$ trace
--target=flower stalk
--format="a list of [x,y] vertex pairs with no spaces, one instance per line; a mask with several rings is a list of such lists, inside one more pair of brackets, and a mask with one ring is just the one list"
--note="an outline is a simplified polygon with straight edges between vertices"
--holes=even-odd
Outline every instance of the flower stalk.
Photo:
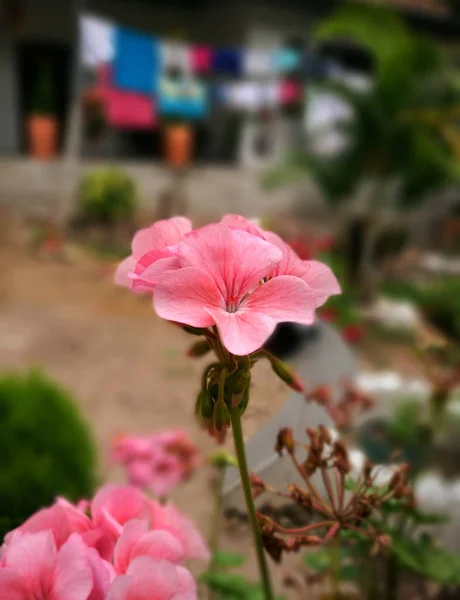
[[255,547],[257,555],[259,570],[261,577],[265,600],[274,600],[274,595],[267,562],[263,546],[253,498],[246,457],[242,427],[240,409],[237,407],[230,410],[234,443],[238,462],[238,466],[250,523],[252,530]]

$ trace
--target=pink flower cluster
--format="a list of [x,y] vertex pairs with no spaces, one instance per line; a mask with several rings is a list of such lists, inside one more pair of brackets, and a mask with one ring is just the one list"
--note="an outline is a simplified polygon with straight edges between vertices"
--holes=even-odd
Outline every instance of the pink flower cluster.
[[164,497],[178,484],[188,479],[200,463],[200,455],[197,447],[182,430],[173,430],[146,436],[120,436],[115,440],[112,450],[112,460],[125,468],[127,478],[130,484],[151,491],[156,497]]
[[116,274],[116,281],[137,293],[152,293],[154,308],[159,316],[170,321],[198,328],[217,326],[222,342],[231,353],[241,356],[249,354],[260,348],[273,332],[279,322],[295,322],[308,325],[313,322],[316,308],[322,305],[330,295],[340,294],[340,287],[333,273],[326,265],[314,260],[301,260],[289,246],[275,234],[261,229],[246,218],[236,215],[226,215],[220,223],[208,225],[193,231],[191,222],[182,216],[160,221],[136,233],[132,243],[132,255],[121,263]]
[[137,488],[126,486],[106,486],[99,491],[92,501],[75,506],[60,498],[53,506],[39,511],[18,528],[7,535],[0,551],[0,600],[197,600],[196,584],[191,574],[184,566],[184,561],[192,558],[209,559],[208,550],[199,533],[188,519],[171,505],[162,506],[150,500]]

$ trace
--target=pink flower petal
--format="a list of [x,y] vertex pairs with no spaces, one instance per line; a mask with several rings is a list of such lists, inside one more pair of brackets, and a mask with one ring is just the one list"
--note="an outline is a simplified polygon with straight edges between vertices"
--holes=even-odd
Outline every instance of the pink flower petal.
[[140,537],[147,533],[148,529],[148,525],[147,521],[135,519],[126,524],[118,540],[114,550],[114,567],[118,573],[123,574],[126,572],[132,559],[132,553],[134,548]]
[[179,245],[179,256],[182,266],[198,267],[210,276],[226,301],[233,302],[240,299],[270,273],[282,257],[281,251],[274,245],[244,231],[238,230],[231,230],[223,224],[214,224],[186,234]]
[[[19,531],[23,533],[36,533],[48,530],[52,532],[57,548],[59,548],[68,538],[72,531],[69,521],[63,509],[57,505],[40,510],[28,519],[15,531]],[[13,531],[5,536],[5,541],[7,545],[11,538]]]
[[3,558],[5,567],[13,569],[21,575],[27,583],[29,588],[34,592],[38,593],[38,590],[44,589],[51,589],[54,569],[57,553],[55,542],[51,531],[42,531],[37,533],[26,533],[16,537],[8,545]]
[[181,232],[184,228],[184,224],[179,221],[179,224],[171,220],[161,220],[156,222],[150,227],[139,230],[135,235],[132,242],[132,253],[138,256],[143,255],[155,249],[164,249],[168,246],[174,246],[179,242],[183,235]]
[[267,239],[261,229],[247,218],[237,214],[227,214],[221,219],[221,223],[231,229],[236,230],[242,230],[254,235],[263,239]]
[[175,257],[170,256],[158,259],[144,268],[138,266],[142,263],[142,258],[136,266],[136,271],[139,271],[138,278],[132,281],[132,285],[133,291],[139,292],[144,290],[152,292],[154,288],[164,277],[180,268],[179,258]]
[[176,537],[182,544],[185,554],[185,560],[194,558],[208,560],[210,556],[209,551],[201,535],[195,526],[192,521],[170,504],[163,506],[155,502],[151,502],[151,513],[152,527],[154,530],[159,529],[168,531]]
[[282,276],[274,278],[260,286],[243,300],[235,312],[231,313],[221,310],[208,309],[217,323],[223,343],[228,350],[237,355],[246,355],[259,349],[273,332],[277,323],[285,322],[295,322],[305,324],[310,324],[314,321],[315,299],[309,286],[300,279],[292,276]]
[[119,264],[115,273],[115,284],[121,285],[130,289],[132,288],[132,278],[128,275],[134,271],[137,263],[137,259],[133,256],[129,256]]
[[171,563],[176,564],[183,563],[185,555],[183,546],[176,536],[165,530],[156,530],[149,532],[139,539],[134,549],[134,556],[140,556],[145,555],[160,560],[166,560]]
[[[127,595],[118,597],[122,600],[172,600],[179,588],[179,581],[175,567],[166,561],[158,561],[145,556],[143,557],[137,557],[131,564],[128,570],[128,575],[132,576],[130,582]],[[113,600],[109,592],[108,600]]]
[[193,577],[190,572],[186,568],[182,567],[177,567],[176,571],[179,579],[179,590],[178,595],[174,596],[173,600],[196,600],[197,596],[197,588],[196,583]]
[[192,229],[192,224],[191,220],[185,217],[181,216],[177,216],[170,219],[170,220],[178,229],[181,236],[182,237],[187,233],[191,231]]
[[58,554],[54,576],[53,594],[52,595],[53,600],[86,600],[91,592],[93,587],[93,576],[87,555],[88,549],[78,534],[73,534],[60,550]]
[[29,600],[31,596],[31,592],[27,585],[25,580],[14,569],[6,568],[0,568],[0,600]]
[[276,277],[259,287],[243,301],[241,305],[250,310],[252,314],[259,312],[271,317],[276,323],[287,322],[293,322],[308,325],[314,322],[315,314],[315,298],[312,290],[308,284],[294,276],[285,276]]
[[281,250],[283,255],[281,261],[275,268],[271,274],[271,277],[283,275],[295,275],[301,277],[305,270],[302,266],[302,262],[296,254],[286,242],[285,242],[277,235],[272,232],[264,232],[267,241],[275,245]]
[[89,548],[87,554],[88,561],[92,572],[93,588],[87,600],[105,600],[110,585],[116,574],[111,564],[103,560],[94,548]]
[[329,266],[318,261],[312,260],[308,261],[302,261],[305,269],[305,273],[302,279],[310,286],[316,297],[316,306],[318,307],[325,303],[328,298],[333,295],[337,295],[341,294],[341,288],[335,276]]
[[[69,525],[71,532],[81,534],[92,529],[93,525],[89,517],[80,510],[65,499],[63,498],[57,498],[56,505],[61,509],[65,516]],[[61,544],[56,540],[58,548]]]
[[117,523],[122,526],[129,520],[145,516],[147,507],[146,498],[140,490],[131,486],[126,486],[106,485],[100,489],[94,498],[91,505],[92,516],[96,527],[107,522],[107,514]]
[[208,327],[214,324],[214,320],[206,310],[206,306],[223,306],[224,301],[211,277],[198,268],[188,267],[174,272],[166,276],[154,290],[153,299],[153,305],[158,315],[165,319],[197,327]]

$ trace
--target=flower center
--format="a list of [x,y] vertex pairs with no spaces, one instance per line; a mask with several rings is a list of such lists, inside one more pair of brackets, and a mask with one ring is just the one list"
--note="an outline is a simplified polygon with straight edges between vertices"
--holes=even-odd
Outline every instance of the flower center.
[[227,299],[226,304],[226,308],[227,312],[232,313],[236,312],[238,307],[238,298],[228,296]]

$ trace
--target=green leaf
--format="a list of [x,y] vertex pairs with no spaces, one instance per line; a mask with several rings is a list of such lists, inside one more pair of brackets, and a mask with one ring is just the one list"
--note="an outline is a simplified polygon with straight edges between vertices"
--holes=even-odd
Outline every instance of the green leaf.
[[422,536],[419,540],[410,540],[406,538],[394,538],[391,547],[391,551],[401,564],[410,570],[425,577],[426,578],[442,585],[460,585],[460,556],[454,554],[434,544],[431,539]]
[[246,556],[242,555],[225,551],[217,551],[213,556],[213,561],[212,561],[216,568],[234,568],[238,567],[242,565],[246,562]]

